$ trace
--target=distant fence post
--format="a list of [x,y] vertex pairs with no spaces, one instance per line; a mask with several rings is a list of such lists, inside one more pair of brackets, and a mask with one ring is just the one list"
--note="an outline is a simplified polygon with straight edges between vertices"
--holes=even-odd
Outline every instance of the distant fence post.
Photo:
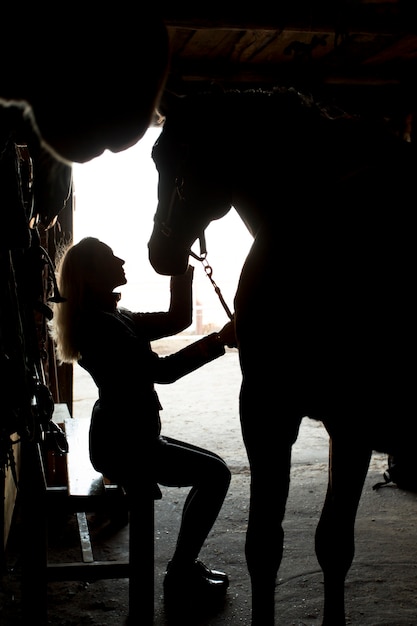
[[203,333],[203,307],[200,301],[197,298],[196,303],[196,334],[198,335],[202,335]]

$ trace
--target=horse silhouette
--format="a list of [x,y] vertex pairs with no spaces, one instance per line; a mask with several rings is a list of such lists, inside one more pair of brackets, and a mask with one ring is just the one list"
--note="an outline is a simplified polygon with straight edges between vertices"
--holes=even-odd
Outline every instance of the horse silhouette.
[[315,537],[315,550],[324,578],[323,626],[345,626],[345,579],[354,558],[354,527],[356,514],[373,449],[389,453],[412,453],[415,418],[412,362],[415,346],[415,307],[413,294],[415,255],[412,203],[416,165],[414,144],[406,142],[383,121],[322,105],[292,89],[197,94],[165,99],[165,125],[151,152],[159,174],[157,211],[149,244],[149,260],[157,272],[168,275],[182,273],[187,267],[191,247],[198,238],[204,242],[204,230],[212,220],[221,218],[233,206],[255,238],[241,272],[234,303],[242,382],[239,401],[242,433],[251,469],[250,502],[245,551],[251,582],[252,626],[274,626],[275,622],[275,584],[283,553],[283,523],[290,482],[291,452],[304,416],[322,421],[330,437],[328,486]]
[[[150,6],[144,7],[139,18],[128,0],[121,0],[108,11],[86,12],[83,6],[74,4],[65,14],[50,6],[29,3],[23,7],[11,3],[8,15],[8,23],[17,25],[19,41],[17,46],[15,28],[4,28],[0,42],[1,73],[0,96],[0,107],[19,104],[26,118],[30,120],[44,146],[56,157],[68,163],[76,162],[83,163],[99,156],[107,149],[116,153],[134,145],[142,138],[150,124],[167,76],[169,61],[169,46],[168,33],[158,8]],[[138,37],[138,29],[143,30]]]

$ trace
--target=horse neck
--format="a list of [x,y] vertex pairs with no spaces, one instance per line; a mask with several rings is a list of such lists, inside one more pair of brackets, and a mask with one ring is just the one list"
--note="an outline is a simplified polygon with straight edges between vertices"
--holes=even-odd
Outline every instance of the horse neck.
[[234,208],[251,235],[255,237],[260,228],[265,221],[264,217],[260,213],[255,204],[237,194],[233,194],[233,199],[232,203]]
[[252,151],[245,150],[243,144],[241,149],[235,151],[233,160],[232,173],[231,203],[241,219],[248,229],[252,236],[255,236],[261,226],[271,227],[276,215],[277,183],[276,172],[277,166],[273,159],[260,156],[265,151],[266,139],[261,151],[258,146]]
[[232,139],[230,139],[231,153],[226,164],[228,175],[231,182],[231,203],[251,234],[255,236],[261,226],[272,225],[276,215],[276,202],[279,191],[279,185],[284,186],[285,175],[279,183],[277,179],[277,172],[279,165],[279,159],[275,159],[270,153],[268,129],[263,135],[257,124],[255,130],[249,135],[246,129],[244,133],[238,126]]

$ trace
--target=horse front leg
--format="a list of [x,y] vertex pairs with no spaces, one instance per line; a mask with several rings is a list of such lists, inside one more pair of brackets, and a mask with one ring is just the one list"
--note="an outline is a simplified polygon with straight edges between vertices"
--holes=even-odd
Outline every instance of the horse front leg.
[[329,454],[329,472],[327,492],[319,523],[316,530],[315,541],[316,554],[324,576],[324,612],[322,626],[346,626],[345,607],[345,579],[353,561],[355,549],[354,530],[357,511],[369,465],[372,451],[369,449],[341,436],[334,437],[330,434]]
[[273,474],[270,468],[257,463],[251,463],[250,505],[245,547],[245,553],[247,565],[251,581],[252,605],[252,626],[275,626],[275,589],[277,574],[282,560],[284,535],[282,524],[284,518],[289,486],[290,465],[288,449],[281,453],[276,451],[278,458],[274,460],[275,466]]
[[275,424],[265,431],[259,413],[246,414],[247,406],[244,402],[241,411],[243,419],[242,424],[243,435],[250,464],[251,475],[249,515],[245,547],[246,560],[251,582],[252,626],[275,626],[275,590],[277,574],[282,560],[284,535],[282,524],[284,518],[290,483],[291,454],[292,446],[298,434],[300,420],[285,424],[280,428]]

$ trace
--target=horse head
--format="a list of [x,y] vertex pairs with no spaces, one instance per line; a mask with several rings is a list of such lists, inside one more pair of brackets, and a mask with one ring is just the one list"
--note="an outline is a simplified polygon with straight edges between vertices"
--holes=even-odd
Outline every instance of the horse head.
[[[158,273],[168,275],[180,274],[186,270],[192,245],[198,238],[202,243],[205,229],[211,221],[222,217],[230,210],[232,197],[228,163],[229,153],[222,148],[222,144],[219,140],[223,126],[221,117],[217,115],[213,100],[197,96],[178,97],[172,94],[165,94],[161,111],[165,118],[163,129],[152,150],[152,157],[158,171],[158,205],[154,220],[154,227],[148,245],[150,263]],[[205,253],[204,246],[201,251],[203,257]],[[204,114],[210,110],[210,115]]]
[[38,134],[44,145],[56,157],[68,162],[86,162],[100,155],[107,149],[113,152],[119,152],[136,144],[142,137],[152,122],[154,111],[164,86],[169,64],[169,44],[167,30],[158,11],[149,6],[141,9],[140,15],[132,14],[132,6],[125,0],[108,10],[86,12],[82,6],[74,5],[64,12],[54,7],[30,3],[23,8],[19,4],[9,6],[8,23],[18,25],[18,44],[15,28],[4,28],[0,42],[0,65],[2,78],[0,90],[0,104],[18,103]]

